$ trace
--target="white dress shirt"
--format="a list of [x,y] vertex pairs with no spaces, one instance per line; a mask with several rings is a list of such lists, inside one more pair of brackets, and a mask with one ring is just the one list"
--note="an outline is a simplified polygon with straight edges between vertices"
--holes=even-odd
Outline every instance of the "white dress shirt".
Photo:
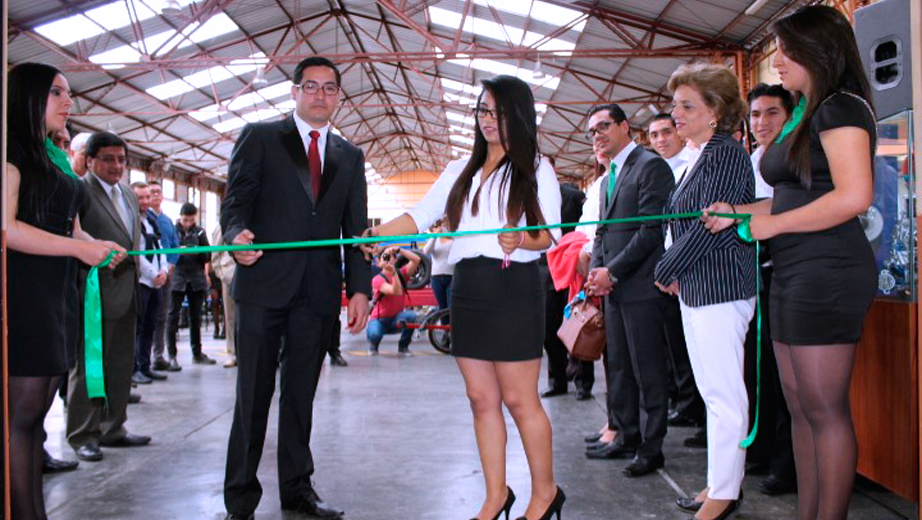
[[[471,202],[481,186],[482,168],[473,177],[469,193],[461,212],[461,217],[457,231],[469,231],[503,228],[507,223],[506,214],[509,192],[508,186],[500,187],[504,170],[497,171],[490,175],[479,194],[478,215],[472,215]],[[420,230],[426,229],[445,214],[448,195],[467,163],[468,157],[450,162],[422,200],[407,212]],[[559,184],[552,166],[548,160],[542,157],[539,162],[536,174],[539,206],[547,224],[560,224],[561,198]],[[479,234],[456,237],[453,241],[448,261],[452,266],[463,259],[480,256],[503,259],[504,255],[495,234]],[[537,260],[542,252],[518,248],[510,256],[510,260],[518,262],[528,262]],[[519,222],[514,223],[516,227],[525,226],[526,221],[524,213]],[[555,240],[560,237],[560,228],[550,230]],[[500,201],[500,191],[504,195]]]
[[309,124],[301,119],[295,111],[293,118],[305,148],[305,153],[309,158],[309,149],[311,141],[310,132],[314,130],[319,131],[318,146],[318,150],[320,155],[321,165],[321,172],[325,163],[325,156],[326,144],[330,127],[329,121],[323,128],[314,128]]
[[761,174],[759,166],[761,160],[767,147],[760,146],[751,155],[752,166],[755,174],[755,199],[772,198],[773,196],[773,187],[766,183]]
[[683,147],[677,154],[670,158],[664,159],[669,165],[673,172],[677,184],[682,175],[687,169],[694,153],[687,147]]
[[[159,274],[168,272],[168,263],[165,255],[161,254],[155,255],[140,255],[140,271],[139,282],[150,288],[154,288],[154,280]],[[154,228],[146,218],[142,217],[140,221],[145,234],[154,235]],[[146,239],[140,240],[140,250],[147,250]],[[161,247],[158,239],[155,239],[157,250]]]
[[[589,187],[586,194],[587,196],[583,206],[583,212],[580,218],[580,222],[594,222],[599,220],[600,208],[601,184],[607,173],[599,176]],[[597,225],[593,224],[583,224],[578,226],[575,230],[583,232],[590,240],[583,246],[583,250],[591,256]]]

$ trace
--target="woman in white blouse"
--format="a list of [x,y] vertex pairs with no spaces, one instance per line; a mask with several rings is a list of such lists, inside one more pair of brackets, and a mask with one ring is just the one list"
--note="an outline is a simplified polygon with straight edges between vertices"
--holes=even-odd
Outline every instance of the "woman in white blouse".
[[[475,519],[496,520],[504,513],[508,516],[516,495],[506,486],[505,449],[507,436],[502,404],[506,406],[519,429],[531,473],[532,496],[520,520],[548,519],[560,510],[566,497],[554,481],[551,427],[537,392],[544,337],[544,293],[536,261],[559,235],[559,230],[466,235],[454,239],[448,262],[455,266],[450,298],[452,352],[463,375],[474,418],[474,425],[486,486],[486,499]],[[376,237],[418,232],[445,215],[449,229],[462,232],[560,222],[560,190],[550,161],[538,155],[536,117],[533,94],[527,84],[515,77],[499,76],[482,82],[484,88],[475,110],[477,117],[475,141],[471,157],[450,162],[422,201],[402,216],[365,232]]]

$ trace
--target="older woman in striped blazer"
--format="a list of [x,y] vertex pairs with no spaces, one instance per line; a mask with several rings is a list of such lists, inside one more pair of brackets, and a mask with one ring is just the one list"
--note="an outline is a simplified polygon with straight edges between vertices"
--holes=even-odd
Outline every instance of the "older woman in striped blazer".
[[[698,520],[726,519],[737,509],[745,466],[745,452],[738,444],[745,438],[748,425],[748,399],[743,377],[744,341],[754,310],[756,289],[754,247],[739,240],[732,228],[714,235],[698,220],[684,219],[669,223],[667,249],[655,271],[656,284],[662,291],[679,296],[686,342],[696,382],[707,408],[708,462],[707,486],[695,499],[678,499],[678,507],[695,513]],[[679,182],[667,207],[667,212],[693,212],[707,207],[716,201],[744,204],[754,200],[754,176],[750,161],[743,147],[731,135],[739,126],[745,110],[735,75],[725,67],[709,64],[695,64],[681,67],[672,75],[668,85],[674,96],[673,115],[679,135],[689,140],[701,150],[700,156]]]

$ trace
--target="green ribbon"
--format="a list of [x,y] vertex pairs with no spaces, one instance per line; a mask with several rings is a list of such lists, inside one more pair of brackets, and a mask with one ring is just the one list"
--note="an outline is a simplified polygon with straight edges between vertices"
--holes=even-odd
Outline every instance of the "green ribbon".
[[76,180],[79,178],[73,170],[70,164],[67,156],[65,152],[55,145],[51,139],[46,137],[44,141],[47,155],[54,165],[61,169],[66,174]]
[[103,356],[103,338],[101,301],[98,274],[98,269],[107,267],[116,254],[113,249],[99,265],[90,268],[86,281],[84,308],[84,358],[87,393],[89,398],[106,398]]
[[795,107],[790,120],[785,124],[775,142],[777,144],[783,142],[797,127],[801,123],[806,107],[807,102],[806,97],[802,96],[799,102]]
[[[546,230],[567,227],[572,227],[575,223],[548,224],[507,228],[385,236],[358,237],[288,242],[256,244],[238,244],[188,247],[150,250],[128,251],[127,255],[136,256],[163,254],[194,254],[227,251],[248,251],[315,248],[320,247],[334,247],[397,241],[417,241],[443,237],[454,238],[463,236]],[[582,222],[577,225],[602,225],[672,220],[702,217],[704,212],[691,212],[632,217]],[[712,216],[741,220],[736,229],[737,234],[744,242],[756,244],[756,258],[755,269],[759,269],[758,255],[759,243],[753,240],[750,227],[751,214],[738,213],[711,213]],[[90,272],[88,279],[85,304],[87,309],[85,334],[88,354],[91,341],[89,323],[90,308],[93,304],[98,323],[101,315],[99,303],[98,280],[96,284],[95,302],[90,301],[90,279],[96,280],[96,266]],[[749,448],[757,434],[760,403],[761,371],[757,364],[757,393],[756,416],[753,429],[747,438],[739,444],[743,448]],[[757,319],[757,359],[761,359],[761,315]],[[759,277],[756,275],[757,313],[761,306],[759,295]],[[101,345],[101,326],[97,326],[94,330],[98,340],[94,341]],[[111,259],[113,253],[98,267],[105,267]],[[87,380],[89,389],[89,362],[87,368]]]

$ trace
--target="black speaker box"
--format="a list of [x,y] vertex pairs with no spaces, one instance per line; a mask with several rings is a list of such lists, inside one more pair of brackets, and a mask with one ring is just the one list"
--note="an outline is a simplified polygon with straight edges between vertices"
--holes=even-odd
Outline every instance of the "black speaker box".
[[855,28],[857,43],[871,87],[873,102],[878,121],[902,111],[912,108],[910,0],[881,0],[855,11]]

